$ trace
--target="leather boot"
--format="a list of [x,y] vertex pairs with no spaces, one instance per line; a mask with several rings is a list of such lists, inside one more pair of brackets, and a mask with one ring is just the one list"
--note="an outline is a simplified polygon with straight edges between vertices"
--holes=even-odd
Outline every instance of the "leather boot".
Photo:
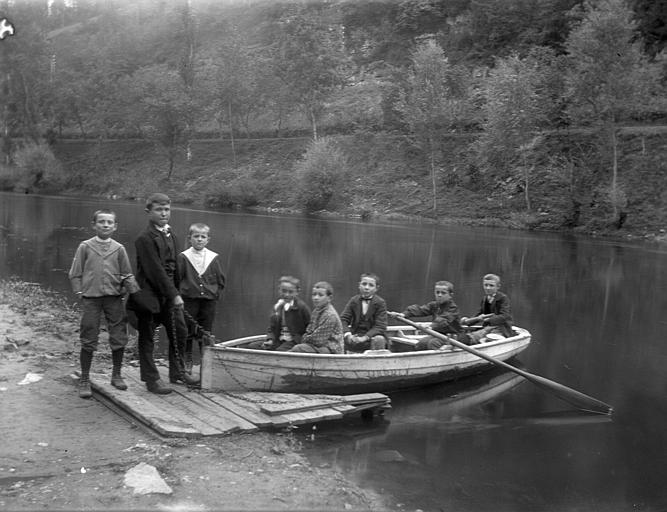
[[200,379],[185,372],[182,372],[180,376],[170,377],[170,383],[181,383],[185,384],[189,386],[198,386],[200,383]]
[[92,351],[81,349],[80,354],[80,362],[81,372],[79,384],[79,396],[82,398],[90,398],[93,396],[89,379],[89,374],[92,363],[93,355]]
[[127,390],[127,385],[121,376],[121,369],[124,352],[123,348],[112,351],[112,357],[113,367],[111,379],[111,385],[120,390]]
[[162,380],[159,380],[151,382],[146,382],[146,386],[148,391],[152,393],[164,395],[171,393],[173,389],[165,385]]

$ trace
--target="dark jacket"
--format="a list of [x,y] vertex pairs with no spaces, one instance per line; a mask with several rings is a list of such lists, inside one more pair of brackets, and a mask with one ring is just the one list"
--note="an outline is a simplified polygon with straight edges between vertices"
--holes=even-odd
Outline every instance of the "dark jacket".
[[179,289],[183,298],[192,299],[199,299],[218,300],[225,286],[225,279],[220,262],[219,257],[216,253],[211,252],[214,256],[201,276],[184,253],[179,254],[178,259]]
[[409,306],[403,313],[406,318],[431,316],[432,321],[431,328],[439,333],[446,334],[459,333],[463,331],[460,321],[460,316],[458,307],[454,301],[451,300],[439,305],[437,301],[432,301],[422,306],[416,305]]
[[366,315],[362,315],[362,300],[361,295],[354,295],[348,302],[340,316],[344,329],[349,329],[352,334],[361,336],[365,335],[371,338],[378,335],[386,337],[387,319],[387,309],[385,300],[378,295],[374,295],[370,300],[368,309]]
[[283,324],[283,318],[286,326],[293,338],[294,344],[301,343],[302,336],[305,332],[311,318],[311,314],[310,310],[303,300],[296,297],[293,303],[287,311],[274,311],[270,318],[270,324],[267,335],[273,342],[275,347],[278,345]]
[[136,275],[137,283],[141,289],[140,293],[130,295],[128,302],[128,308],[137,311],[157,313],[170,301],[179,295],[178,248],[180,246],[177,238],[173,233],[168,237],[156,229],[154,224],[150,224],[135,240],[137,270]]
[[476,315],[487,314],[493,314],[493,316],[483,321],[483,325],[497,326],[501,328],[502,334],[506,337],[513,336],[512,325],[513,320],[512,317],[509,297],[505,294],[501,292],[496,292],[493,302],[488,303],[486,296],[482,299],[479,311]]

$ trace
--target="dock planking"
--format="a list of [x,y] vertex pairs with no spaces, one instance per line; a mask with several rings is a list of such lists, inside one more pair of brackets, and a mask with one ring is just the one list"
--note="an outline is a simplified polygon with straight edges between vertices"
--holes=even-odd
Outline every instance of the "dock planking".
[[91,373],[91,384],[94,397],[127,417],[138,422],[163,437],[198,437],[227,435],[236,432],[252,432],[261,429],[272,429],[337,419],[367,409],[387,409],[391,400],[385,395],[378,393],[370,393],[359,395],[314,395],[264,392],[204,392],[181,385],[172,385],[174,392],[167,395],[156,395],[147,391],[144,383],[140,381],[139,368],[128,366],[123,369],[123,376],[129,388],[123,392],[111,386],[109,374]]

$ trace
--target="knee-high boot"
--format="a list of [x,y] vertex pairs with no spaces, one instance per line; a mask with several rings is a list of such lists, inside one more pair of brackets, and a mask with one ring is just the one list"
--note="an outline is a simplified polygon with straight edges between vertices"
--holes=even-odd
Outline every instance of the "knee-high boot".
[[124,349],[120,348],[112,351],[112,358],[113,366],[111,380],[111,384],[115,387],[120,390],[127,390],[127,385],[121,376],[121,369],[124,353]]

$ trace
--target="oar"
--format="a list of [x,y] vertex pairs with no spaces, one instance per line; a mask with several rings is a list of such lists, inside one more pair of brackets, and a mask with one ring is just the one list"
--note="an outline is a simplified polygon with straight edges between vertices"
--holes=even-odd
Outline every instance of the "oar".
[[520,375],[529,381],[538,386],[551,392],[561,399],[582,410],[595,413],[611,415],[613,408],[609,405],[585,394],[558,383],[515,367],[438,332],[418,324],[399,315],[388,313],[394,318],[426,333],[432,336],[440,339],[490,362]]

